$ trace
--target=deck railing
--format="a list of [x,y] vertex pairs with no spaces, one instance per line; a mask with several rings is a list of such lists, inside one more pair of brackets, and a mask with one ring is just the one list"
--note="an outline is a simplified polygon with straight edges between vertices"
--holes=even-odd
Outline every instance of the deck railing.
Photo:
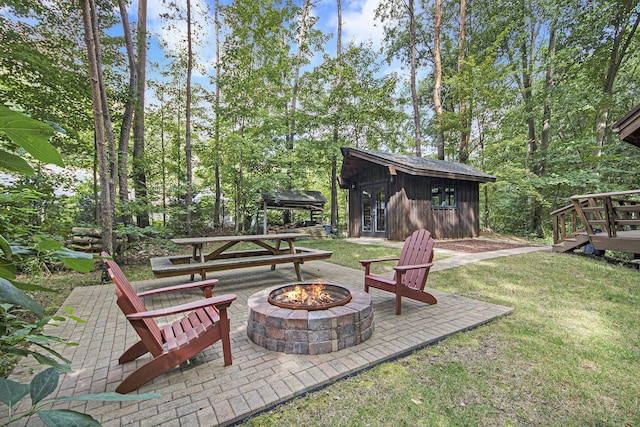
[[640,190],[596,194],[578,195],[571,197],[572,202],[579,219],[584,226],[584,230],[590,237],[600,232],[605,233],[610,238],[615,238],[618,232],[632,230],[638,230],[640,227]]
[[553,234],[554,244],[557,244],[580,233],[585,233],[590,236],[603,231],[609,237],[616,237],[619,231],[640,230],[640,189],[632,191],[579,195],[571,196],[572,204],[551,212],[553,223]]
[[585,228],[576,210],[575,206],[572,204],[551,212],[553,223],[553,240],[555,245],[562,242],[568,238],[574,237],[576,233],[584,232]]

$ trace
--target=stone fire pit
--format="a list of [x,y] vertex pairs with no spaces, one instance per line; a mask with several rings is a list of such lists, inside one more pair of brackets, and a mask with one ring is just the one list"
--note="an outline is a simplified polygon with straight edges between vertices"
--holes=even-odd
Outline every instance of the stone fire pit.
[[250,296],[247,303],[249,311],[247,334],[250,340],[256,344],[273,351],[297,354],[323,354],[357,345],[370,337],[374,329],[372,303],[370,296],[363,291],[350,289],[340,285],[329,284],[351,294],[344,304],[323,309],[296,309],[279,307],[269,302],[269,295],[281,293],[281,288],[299,285],[311,285],[311,283],[294,283],[268,288]]

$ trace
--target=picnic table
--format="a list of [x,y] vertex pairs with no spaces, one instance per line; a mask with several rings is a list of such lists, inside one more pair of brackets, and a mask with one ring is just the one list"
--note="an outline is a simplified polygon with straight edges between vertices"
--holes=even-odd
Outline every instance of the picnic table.
[[[306,261],[330,258],[332,252],[299,247],[295,247],[295,241],[304,238],[308,238],[309,234],[297,233],[281,233],[274,234],[201,237],[171,239],[176,245],[192,246],[192,255],[185,255],[153,258],[150,260],[153,272],[156,277],[166,277],[190,274],[193,281],[194,274],[199,274],[204,281],[207,272],[266,265],[270,265],[273,270],[277,264],[288,263],[293,263],[299,281],[303,281],[300,265]],[[257,248],[238,250],[229,250],[240,243],[253,243]],[[204,250],[205,245],[220,244],[207,254]]]

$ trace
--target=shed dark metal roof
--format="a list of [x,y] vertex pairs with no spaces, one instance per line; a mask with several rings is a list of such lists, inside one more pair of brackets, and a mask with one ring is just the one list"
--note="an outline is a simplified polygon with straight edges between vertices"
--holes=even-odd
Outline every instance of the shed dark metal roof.
[[262,198],[257,202],[263,206],[265,202],[269,208],[296,209],[322,209],[327,200],[321,192],[317,191],[300,191],[285,189],[274,189],[262,194]]
[[623,141],[627,142],[640,148],[640,104],[639,104],[622,118],[611,126],[613,131],[617,133]]
[[354,148],[343,147],[341,150],[344,158],[340,176],[342,186],[347,186],[346,182],[369,162],[387,167],[395,171],[399,171],[410,175],[436,177],[479,182],[496,182],[495,177],[465,164],[418,157],[409,155],[397,154]]

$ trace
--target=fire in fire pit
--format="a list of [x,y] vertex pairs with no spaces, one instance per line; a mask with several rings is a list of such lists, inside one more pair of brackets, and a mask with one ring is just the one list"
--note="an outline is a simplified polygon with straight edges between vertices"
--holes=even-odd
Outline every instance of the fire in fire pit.
[[297,284],[286,285],[275,290],[269,294],[268,301],[272,304],[283,308],[307,310],[323,310],[328,308],[347,304],[351,299],[351,294],[348,289],[337,285],[318,283],[295,283]]
[[[250,296],[247,302],[249,313],[247,325],[247,335],[252,342],[269,350],[288,353],[317,355],[340,350],[359,344],[371,337],[374,329],[372,301],[369,294],[361,290],[335,284],[324,284],[323,288],[317,287],[315,283],[305,282],[303,283],[292,283],[281,286],[264,289]],[[314,293],[314,289],[318,294],[313,301],[307,297]]]

